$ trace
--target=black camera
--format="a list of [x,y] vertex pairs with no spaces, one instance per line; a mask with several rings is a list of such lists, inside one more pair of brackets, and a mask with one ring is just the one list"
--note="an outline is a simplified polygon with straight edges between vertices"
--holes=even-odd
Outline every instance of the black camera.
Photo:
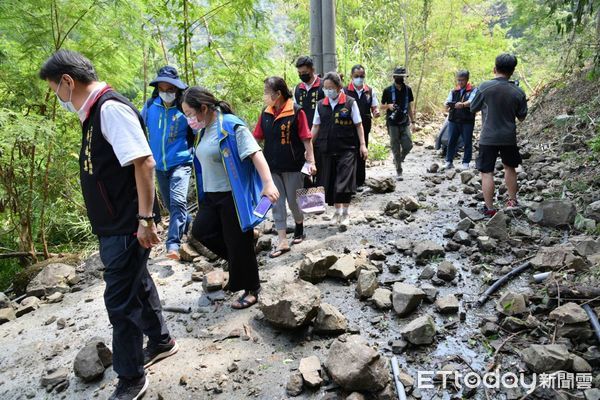
[[408,117],[400,108],[398,104],[394,104],[394,106],[392,112],[388,115],[388,120],[396,124],[400,125],[406,122]]

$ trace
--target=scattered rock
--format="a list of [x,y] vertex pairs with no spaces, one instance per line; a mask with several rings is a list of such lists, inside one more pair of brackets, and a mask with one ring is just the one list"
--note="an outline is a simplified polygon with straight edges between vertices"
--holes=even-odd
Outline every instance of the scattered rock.
[[538,373],[547,372],[551,372],[559,370],[568,370],[571,363],[571,359],[568,351],[565,345],[561,344],[556,344],[542,345],[534,344],[521,352],[521,354],[524,362],[531,371]]
[[193,246],[189,243],[184,243],[180,246],[179,251],[180,259],[187,262],[191,262],[196,258],[200,256],[200,255]]
[[555,320],[564,324],[574,324],[579,323],[586,322],[590,319],[587,314],[583,308],[577,304],[572,302],[569,302],[553,310],[549,315],[549,320]]
[[320,387],[323,381],[321,377],[321,364],[317,356],[312,356],[301,359],[298,369],[308,387],[312,388],[316,388]]
[[527,299],[523,294],[507,291],[500,298],[497,303],[496,310],[500,313],[510,316],[521,315],[525,314],[528,310],[527,305]]
[[335,262],[327,271],[327,276],[331,277],[345,280],[349,280],[355,278],[356,274],[356,260],[350,255],[344,255]]
[[373,296],[374,292],[379,286],[376,273],[370,270],[361,270],[358,276],[356,287],[356,293],[360,299],[365,299]]
[[49,303],[57,303],[62,301],[64,297],[64,294],[60,292],[56,292],[51,295],[46,297],[46,301]]
[[286,386],[286,393],[290,396],[294,397],[298,396],[302,393],[303,389],[303,379],[302,374],[298,371],[296,371],[291,374]]
[[600,222],[600,200],[592,203],[587,206],[585,212],[585,216],[592,219],[597,222]]
[[533,222],[543,226],[558,227],[573,225],[577,212],[575,205],[571,200],[568,200],[546,200],[541,203],[531,218]]
[[392,293],[390,290],[383,288],[377,288],[370,299],[376,307],[381,310],[386,310],[392,308],[392,302],[391,297]]
[[477,222],[483,220],[484,218],[483,214],[476,210],[471,208],[465,207],[461,207],[459,211],[459,214],[461,219],[468,218],[472,221]]
[[17,318],[15,311],[12,307],[10,308],[4,308],[0,309],[0,325],[13,320]]
[[306,324],[318,313],[320,302],[320,290],[315,286],[307,282],[300,280],[296,280],[292,282],[280,282],[270,281],[263,285],[258,304],[267,321],[278,327],[287,328],[297,328]]
[[425,293],[425,300],[430,303],[434,303],[436,299],[438,294],[438,289],[436,288],[432,285],[428,283],[426,283],[420,286],[421,290]]
[[255,251],[257,254],[264,251],[268,251],[272,249],[272,238],[268,236],[264,235],[258,238],[255,248]]
[[495,250],[497,246],[497,244],[496,240],[488,236],[481,236],[477,238],[478,246],[478,248],[483,252],[490,252]]
[[68,380],[69,372],[67,368],[58,368],[56,369],[47,371],[45,375],[41,379],[41,386],[45,388],[50,391],[57,386]]
[[392,302],[394,309],[401,317],[409,314],[415,310],[418,307],[422,300],[426,295],[422,290],[414,286],[400,282],[396,282],[393,286],[392,298]]
[[310,253],[306,254],[305,258],[300,262],[299,269],[299,277],[304,280],[313,283],[321,282],[325,277],[330,267],[338,260],[338,256],[330,250],[317,250]]
[[22,300],[20,304],[15,313],[16,317],[20,317],[35,310],[39,308],[40,302],[38,298],[33,296],[29,296]]
[[547,269],[558,270],[564,265],[566,257],[569,255],[572,255],[572,248],[567,247],[558,245],[553,247],[540,247],[534,258],[531,261],[532,266],[537,269]]
[[439,171],[440,167],[441,166],[437,163],[432,163],[427,170],[427,172],[432,173],[437,173]]
[[444,256],[445,252],[442,246],[434,242],[430,241],[424,241],[417,244],[414,250],[415,255],[417,264],[423,264],[429,259],[440,256]]
[[224,272],[220,269],[215,270],[207,273],[203,278],[203,288],[205,292],[212,292],[220,290],[223,288],[225,281],[225,276]]
[[489,237],[500,240],[509,240],[508,225],[509,219],[503,211],[499,211],[486,223],[486,232]]
[[411,241],[408,239],[400,239],[395,242],[394,243],[395,248],[400,252],[407,252],[411,251],[413,246]]
[[433,319],[429,314],[415,319],[403,328],[402,328],[400,332],[403,338],[415,345],[429,344],[433,343],[434,337],[436,333],[436,326]]
[[475,176],[476,175],[472,172],[468,170],[467,170],[460,172],[460,177],[462,184],[468,184]]
[[59,263],[51,263],[44,267],[29,284],[27,287],[27,295],[30,296],[40,297],[50,295],[56,292],[65,293],[69,291],[71,286],[79,282],[79,278],[74,267],[70,265]]
[[372,392],[379,391],[385,388],[389,381],[389,374],[386,362],[380,355],[380,354],[368,345],[365,339],[357,335],[350,335],[352,336],[341,337],[334,341],[330,348],[325,365],[334,382],[341,386],[345,391],[365,391]]
[[394,192],[396,184],[394,177],[389,177],[387,178],[370,178],[366,179],[365,184],[367,186],[375,193],[387,193]]
[[401,201],[404,205],[404,209],[410,212],[414,212],[418,210],[421,206],[418,200],[411,196],[405,195],[406,196],[402,196]]
[[345,317],[338,309],[331,305],[326,303],[321,303],[321,304],[314,323],[315,332],[327,334],[337,334],[345,332],[348,327],[348,323]]
[[457,274],[457,270],[453,263],[448,261],[444,261],[438,266],[437,273],[437,277],[444,280],[449,282],[453,280],[456,276]]
[[436,299],[435,305],[438,311],[442,314],[453,314],[458,312],[459,308],[459,302],[457,298],[453,294],[449,294],[449,295]]
[[106,368],[112,364],[112,352],[100,339],[92,339],[89,343],[79,351],[74,361],[74,371],[76,376],[77,376],[85,382],[90,382],[102,377]]
[[7,308],[13,308],[12,302],[10,300],[3,292],[0,292],[0,309]]

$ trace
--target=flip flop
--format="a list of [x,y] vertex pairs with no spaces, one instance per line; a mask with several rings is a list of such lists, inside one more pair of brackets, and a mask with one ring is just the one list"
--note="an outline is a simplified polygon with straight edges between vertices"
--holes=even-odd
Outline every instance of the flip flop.
[[302,243],[305,238],[306,238],[306,234],[304,234],[300,236],[295,236],[293,237],[292,244],[298,244]]
[[[258,293],[253,293],[249,291],[244,291],[244,292],[236,301],[239,306],[236,306],[236,303],[234,303],[230,306],[234,309],[239,310],[251,307],[252,306],[257,303],[258,299]],[[250,301],[246,299],[250,295],[254,296],[254,301]]]
[[272,258],[276,258],[290,251],[291,250],[288,246],[288,248],[281,249],[277,249],[269,254],[269,257]]

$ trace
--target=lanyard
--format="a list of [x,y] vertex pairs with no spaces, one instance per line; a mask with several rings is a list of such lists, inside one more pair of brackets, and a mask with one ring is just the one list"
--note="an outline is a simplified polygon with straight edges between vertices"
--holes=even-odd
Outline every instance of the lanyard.
[[[405,85],[405,98],[404,111],[403,109],[404,114],[407,114],[408,108],[408,89]],[[397,89],[395,85],[392,85],[392,103],[395,104],[396,102],[396,91]]]

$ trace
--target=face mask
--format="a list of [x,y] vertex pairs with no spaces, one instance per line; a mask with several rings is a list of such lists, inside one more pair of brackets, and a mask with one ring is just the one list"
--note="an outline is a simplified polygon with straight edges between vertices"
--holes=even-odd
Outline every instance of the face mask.
[[273,99],[273,95],[269,94],[264,94],[263,96],[263,100],[266,106],[274,106],[278,97],[278,96]]
[[176,93],[174,93],[159,91],[159,95],[160,97],[165,103],[170,104],[174,102],[176,98]]
[[404,83],[404,77],[395,77],[394,80],[396,84],[400,84]]
[[72,89],[70,90],[69,99],[68,101],[64,101],[60,98],[58,94],[62,80],[61,80],[58,85],[57,89],[55,93],[57,97],[59,104],[66,110],[70,112],[77,112],[77,110],[74,106],[71,101],[72,95]]
[[323,89],[324,94],[330,99],[333,100],[337,99],[339,95],[338,91],[335,89]]
[[300,78],[302,82],[307,83],[308,83],[312,80],[313,74],[307,73],[302,73],[304,74],[299,74],[299,78]]
[[354,86],[362,87],[364,83],[364,78],[353,78],[353,82]]
[[205,121],[198,121],[197,117],[195,116],[193,117],[186,117],[188,124],[193,130],[200,130],[205,128]]

